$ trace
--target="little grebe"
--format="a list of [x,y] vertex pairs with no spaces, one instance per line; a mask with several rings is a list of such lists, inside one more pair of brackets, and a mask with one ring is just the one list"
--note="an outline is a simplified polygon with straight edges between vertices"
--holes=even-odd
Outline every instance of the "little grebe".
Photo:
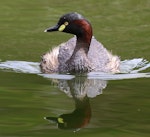
[[103,47],[104,46],[93,37],[92,28],[91,24],[81,15],[77,13],[69,13],[64,15],[59,19],[59,20],[56,26],[46,29],[45,32],[49,32],[58,31],[74,34],[75,36],[67,41],[67,42],[61,44],[57,47],[56,47],[51,51],[48,52],[42,56],[42,60],[40,64],[41,70],[44,73],[53,73],[57,72],[57,73],[78,72],[80,73],[85,72],[95,71],[106,72],[116,73],[120,71],[119,70],[120,60],[118,56],[115,56],[110,53],[107,49]]

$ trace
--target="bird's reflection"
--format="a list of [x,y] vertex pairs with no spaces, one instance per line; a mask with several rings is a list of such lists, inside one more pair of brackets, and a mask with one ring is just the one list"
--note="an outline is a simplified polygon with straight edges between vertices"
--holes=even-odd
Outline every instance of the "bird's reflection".
[[56,122],[58,124],[58,128],[63,129],[71,129],[76,130],[85,126],[89,123],[91,116],[91,109],[89,101],[89,99],[86,95],[82,100],[75,98],[74,97],[75,103],[75,110],[72,112],[67,114],[63,114],[58,117],[46,117],[47,120],[50,120]]
[[[66,93],[69,97],[72,97],[75,103],[75,108],[73,112],[67,114],[63,114],[57,117],[53,117],[49,116],[44,118],[50,121],[52,121],[58,124],[58,128],[63,129],[72,129],[75,131],[84,127],[87,126],[91,118],[91,108],[90,104],[89,99],[90,98],[96,97],[97,95],[102,94],[102,90],[106,87],[107,83],[107,82],[102,80],[96,79],[87,79],[87,77],[83,76],[78,76],[70,80],[57,80],[57,82],[59,89]],[[56,83],[56,80],[55,81]]]

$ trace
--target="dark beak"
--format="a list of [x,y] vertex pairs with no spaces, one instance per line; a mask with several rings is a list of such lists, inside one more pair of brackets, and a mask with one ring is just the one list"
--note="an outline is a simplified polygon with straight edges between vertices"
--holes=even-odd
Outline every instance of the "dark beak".
[[55,25],[57,26],[54,26],[45,30],[44,32],[49,32],[58,31],[59,25]]
[[44,119],[55,123],[59,123],[58,122],[56,117],[44,117]]

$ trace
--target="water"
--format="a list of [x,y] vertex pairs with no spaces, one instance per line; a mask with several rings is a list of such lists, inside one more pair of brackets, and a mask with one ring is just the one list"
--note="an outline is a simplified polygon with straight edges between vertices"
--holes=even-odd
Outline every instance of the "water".
[[[139,134],[147,135],[149,131],[149,125],[148,121],[149,116],[148,103],[149,98],[147,85],[150,77],[150,73],[132,73],[148,68],[149,63],[141,59],[132,59],[134,60],[122,61],[122,66],[126,66],[122,71],[126,71],[131,73],[111,74],[96,72],[91,72],[85,75],[53,74],[41,74],[38,62],[14,61],[0,62],[1,75],[4,79],[1,79],[1,112],[2,117],[1,128],[1,132],[3,136],[16,135],[20,136],[23,135],[29,135],[25,133],[29,131],[32,136],[36,135],[37,136],[48,134],[47,132],[50,131],[50,135],[58,136],[58,133],[65,135],[73,133],[85,134],[86,135],[93,132],[97,132],[98,128],[102,133],[106,130],[114,132],[114,134],[133,134]],[[68,130],[68,132],[63,132],[63,130]],[[44,80],[44,84],[40,82]],[[56,131],[57,129],[61,129],[60,131]],[[136,85],[136,88],[132,88]],[[8,130],[5,130],[6,126]],[[139,128],[142,130],[139,132]]]
[[[150,123],[149,119],[150,113],[150,103],[149,99],[150,83],[149,63],[150,59],[149,52],[149,34],[149,7],[150,5],[149,0],[136,1],[138,0],[113,0],[115,1],[104,0],[98,1],[94,0],[90,2],[84,1],[53,1],[49,0],[41,1],[31,0],[33,1],[22,0],[20,1],[16,0],[12,1],[6,0],[0,2],[0,31],[0,110],[0,137],[19,137],[23,136],[34,137],[42,137],[51,136],[55,137],[62,136],[76,136],[86,137],[90,136],[117,137],[146,137],[150,136]],[[62,14],[72,11],[76,11],[87,17],[92,23],[95,37],[99,40],[110,50],[121,57],[122,63],[122,74],[106,74],[93,72],[83,76],[76,75],[41,74],[38,66],[41,55],[51,47],[69,39],[70,35],[59,33],[42,33],[46,28],[53,25],[57,22],[57,18]]]

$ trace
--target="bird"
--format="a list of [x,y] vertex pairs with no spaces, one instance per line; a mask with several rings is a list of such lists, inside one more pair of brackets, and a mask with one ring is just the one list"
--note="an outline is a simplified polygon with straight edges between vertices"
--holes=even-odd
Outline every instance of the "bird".
[[93,35],[93,32],[91,23],[85,18],[80,14],[76,12],[73,12],[62,15],[58,21],[58,23],[54,26],[46,29],[44,32],[53,32],[57,31],[67,33],[69,33],[75,35],[66,42],[62,43],[56,47],[42,55],[41,61],[40,64],[41,72],[44,73],[82,73],[95,72],[114,73],[118,73],[120,72],[119,68],[120,64],[120,57],[116,55],[114,55],[109,51],[98,41],[96,39]]

